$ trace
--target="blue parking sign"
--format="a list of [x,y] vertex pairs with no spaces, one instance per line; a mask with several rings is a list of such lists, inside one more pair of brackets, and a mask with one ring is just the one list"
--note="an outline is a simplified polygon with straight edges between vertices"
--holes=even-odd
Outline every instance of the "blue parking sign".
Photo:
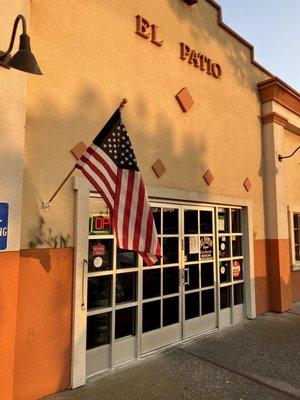
[[5,250],[7,247],[8,227],[8,217],[9,207],[8,203],[6,203],[0,202],[0,250]]

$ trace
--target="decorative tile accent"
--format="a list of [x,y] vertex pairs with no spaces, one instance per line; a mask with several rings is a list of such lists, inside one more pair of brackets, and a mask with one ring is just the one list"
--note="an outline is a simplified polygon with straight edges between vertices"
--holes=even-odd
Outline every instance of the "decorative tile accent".
[[80,159],[80,158],[85,151],[86,151],[87,147],[84,142],[79,142],[76,146],[71,149],[71,153],[75,156],[76,159]]
[[214,177],[210,170],[208,169],[203,176],[204,179],[207,185],[210,185],[214,179]]
[[152,166],[152,168],[159,179],[166,171],[166,169],[164,165],[160,159],[158,159]]
[[186,87],[182,89],[181,90],[175,97],[179,104],[183,112],[186,112],[193,106],[194,102],[192,97],[188,89]]
[[198,3],[198,0],[183,0],[186,4],[190,5],[194,5],[194,4]]
[[246,178],[243,184],[247,192],[249,192],[251,188],[252,185],[250,180],[248,179],[250,178]]

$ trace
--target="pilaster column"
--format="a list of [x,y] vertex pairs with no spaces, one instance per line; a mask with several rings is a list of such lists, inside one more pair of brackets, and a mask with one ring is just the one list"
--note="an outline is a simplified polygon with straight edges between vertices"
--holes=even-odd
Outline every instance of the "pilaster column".
[[278,155],[283,154],[284,134],[284,127],[287,123],[287,119],[274,112],[262,116],[262,125],[264,157],[264,184],[265,206],[266,238],[268,271],[270,306],[272,311],[283,312],[289,310],[292,305],[291,293],[290,272],[289,241],[287,209],[287,201],[285,175],[285,167],[284,163],[278,160]]

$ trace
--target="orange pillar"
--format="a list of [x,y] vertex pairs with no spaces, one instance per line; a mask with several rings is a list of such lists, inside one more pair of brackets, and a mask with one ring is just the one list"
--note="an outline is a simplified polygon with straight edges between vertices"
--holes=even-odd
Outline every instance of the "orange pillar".
[[278,154],[282,154],[283,150],[284,136],[284,127],[288,120],[283,117],[273,112],[262,117],[263,129],[264,155],[264,183],[267,250],[267,266],[269,286],[269,299],[271,311],[283,312],[288,310],[292,307],[290,265],[289,246],[287,204],[284,163],[278,160]]

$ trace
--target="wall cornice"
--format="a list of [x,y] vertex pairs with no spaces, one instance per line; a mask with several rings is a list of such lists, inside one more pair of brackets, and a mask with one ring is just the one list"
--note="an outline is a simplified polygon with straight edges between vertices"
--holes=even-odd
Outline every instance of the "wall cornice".
[[288,121],[287,119],[280,115],[275,112],[272,112],[261,117],[262,123],[264,125],[270,123],[276,123],[284,127],[285,127]]
[[277,77],[273,77],[269,79],[258,84],[258,90],[260,97],[261,103],[265,103],[270,101],[274,101],[281,105],[287,109],[300,116],[300,94],[294,89],[289,86],[278,78]]

